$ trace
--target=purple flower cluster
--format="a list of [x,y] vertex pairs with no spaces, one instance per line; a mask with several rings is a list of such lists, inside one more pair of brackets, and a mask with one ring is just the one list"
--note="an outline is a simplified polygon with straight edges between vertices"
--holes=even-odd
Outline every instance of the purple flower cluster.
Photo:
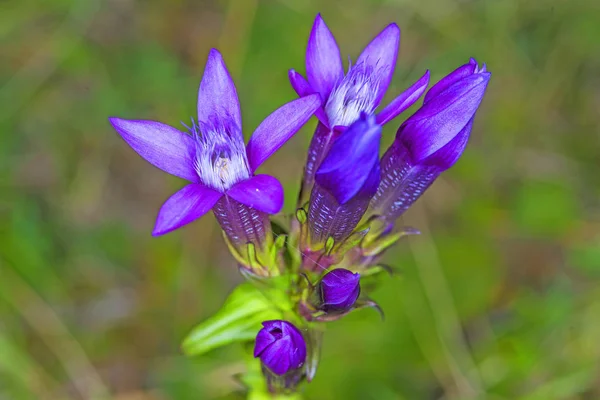
[[[306,345],[310,332],[308,321],[317,323],[338,318],[354,309],[375,304],[362,293],[360,281],[372,273],[386,248],[401,236],[397,230],[397,220],[443,172],[455,164],[462,154],[469,139],[475,115],[484,96],[491,74],[472,59],[443,78],[429,89],[429,71],[382,109],[378,108],[391,82],[398,54],[400,31],[396,24],[390,24],[368,44],[357,59],[345,71],[336,41],[321,16],[317,15],[309,37],[306,55],[306,78],[293,69],[288,72],[291,85],[300,97],[278,108],[256,128],[248,143],[244,146],[240,108],[235,86],[218,50],[210,51],[198,93],[197,119],[183,132],[159,122],[110,118],[111,125],[139,155],[158,168],[189,182],[167,200],[159,211],[153,235],[162,235],[190,223],[212,210],[224,233],[231,250],[247,277],[262,282],[278,275],[296,275],[284,292],[297,302],[297,312],[293,319],[302,329],[285,320],[265,321],[256,337],[254,355],[261,360],[264,372],[271,388],[290,390],[304,377],[312,378],[306,369],[314,343]],[[284,195],[282,186],[276,178],[255,171],[311,118],[314,114],[318,121],[308,152],[296,215],[286,241],[273,235],[268,215],[280,212]],[[415,103],[425,93],[422,106],[401,124],[391,145],[380,160],[382,127]],[[296,251],[300,257],[284,257],[285,251]]]

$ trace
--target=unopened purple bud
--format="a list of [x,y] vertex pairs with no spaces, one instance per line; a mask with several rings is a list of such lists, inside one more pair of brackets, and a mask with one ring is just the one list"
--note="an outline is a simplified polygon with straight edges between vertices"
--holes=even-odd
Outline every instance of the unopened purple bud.
[[485,64],[480,70],[475,60],[471,59],[468,63],[458,68],[441,80],[429,90],[425,97],[423,106],[405,122],[399,128],[394,142],[381,159],[381,182],[377,192],[371,202],[371,208],[390,222],[397,218],[416,201],[441,173],[452,166],[460,158],[467,144],[476,112],[482,100],[491,75],[486,69]]
[[321,303],[318,308],[328,313],[340,313],[350,310],[354,305],[360,293],[360,274],[352,272],[346,269],[338,268],[329,272],[323,277],[318,286],[321,298]]
[[254,357],[259,357],[264,366],[271,372],[280,376],[292,371],[297,370],[303,366],[306,360],[307,350],[306,344],[303,336],[299,329],[289,322],[281,320],[271,320],[262,323],[263,327],[257,335],[254,350]]
[[430,89],[426,95],[423,106],[402,124],[397,134],[396,140],[400,141],[409,151],[413,164],[421,164],[434,165],[442,171],[451,167],[458,159],[463,151],[469,136],[474,116],[482,100],[491,75],[485,68],[479,69],[475,60],[471,59],[469,63],[460,67],[444,78]]

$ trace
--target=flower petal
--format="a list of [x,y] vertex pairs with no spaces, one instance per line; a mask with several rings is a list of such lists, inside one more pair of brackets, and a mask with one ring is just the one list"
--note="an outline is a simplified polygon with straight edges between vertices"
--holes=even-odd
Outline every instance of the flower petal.
[[315,19],[309,38],[306,55],[306,72],[309,84],[320,93],[323,101],[327,101],[326,100],[337,81],[341,79],[344,75],[343,67],[339,49],[334,37],[325,23],[320,14],[318,14]]
[[293,69],[288,70],[288,76],[291,84],[293,88],[300,97],[303,97],[309,94],[316,93],[305,78],[299,73]]
[[291,367],[291,360],[290,358],[294,351],[294,348],[290,337],[287,336],[276,341],[268,347],[260,354],[260,358],[263,364],[269,368],[274,373],[278,375],[284,375]]
[[[381,136],[381,127],[375,123],[375,117],[364,114],[354,123],[336,140],[318,169],[315,176],[316,182],[334,196],[339,204],[345,204],[359,193],[366,183],[368,191],[374,192],[379,182],[379,168],[374,169],[378,161],[378,155]],[[376,186],[373,191],[372,185]]]
[[320,106],[321,103],[318,94],[313,94],[295,100],[284,105],[276,110],[263,121],[257,128],[250,139],[246,148],[250,168],[253,173],[262,163],[276,151],[300,129]]
[[198,114],[198,120],[205,123],[209,122],[216,116],[221,120],[231,119],[237,126],[238,130],[241,134],[241,117],[240,106],[235,86],[222,57],[218,50],[211,48],[200,85],[198,95],[198,102],[197,106]]
[[383,109],[377,116],[377,122],[382,125],[393,119],[414,104],[421,96],[425,91],[429,83],[430,73],[428,69],[422,77],[406,90],[398,96]]
[[[291,84],[293,88],[300,97],[303,97],[313,93],[319,93],[314,90],[302,75],[293,69],[290,69],[288,73],[289,79]],[[329,128],[328,118],[322,107],[319,107],[315,112],[315,116],[324,124]]]
[[378,91],[375,104],[379,104],[385,93],[389,85],[394,72],[398,54],[400,39],[400,28],[394,23],[392,23],[376,36],[365,48],[357,60],[357,65],[363,64],[366,69],[372,68],[373,72],[378,79]]
[[462,130],[447,144],[428,157],[425,161],[426,165],[436,165],[441,171],[448,169],[455,164],[462,155],[466,146],[467,145],[472,128],[474,118],[472,118]]
[[235,185],[227,191],[227,195],[241,203],[258,210],[270,214],[275,214],[279,212],[283,206],[284,194],[283,188],[278,180],[272,176],[261,174],[240,182]]
[[195,152],[195,143],[191,136],[163,123],[145,120],[129,120],[112,117],[108,119],[117,132],[140,156],[153,165],[162,170],[178,177],[193,182],[199,182],[199,177],[195,171],[193,159]]
[[468,63],[459,67],[451,73],[446,76],[435,84],[431,88],[426,95],[424,99],[424,103],[428,102],[450,86],[461,79],[473,74],[477,68],[477,62],[472,57]]
[[159,212],[154,230],[152,236],[158,236],[170,232],[199,218],[208,212],[222,196],[222,194],[208,187],[201,184],[189,184],[174,194],[164,203]]
[[266,348],[276,341],[276,338],[270,333],[268,329],[261,329],[257,335],[255,341],[255,345],[253,353],[254,357],[258,357]]
[[418,163],[448,144],[468,124],[475,114],[481,102],[491,75],[490,73],[486,72],[468,76],[453,84],[420,108],[416,113],[403,123],[396,136],[408,147],[414,163]]

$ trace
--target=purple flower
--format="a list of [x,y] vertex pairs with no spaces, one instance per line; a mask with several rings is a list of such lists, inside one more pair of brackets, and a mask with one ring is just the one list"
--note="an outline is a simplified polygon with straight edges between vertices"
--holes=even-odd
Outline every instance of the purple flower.
[[375,115],[367,116],[364,112],[361,117],[349,127],[333,145],[317,171],[315,178],[316,183],[313,188],[310,198],[308,217],[310,235],[312,244],[321,244],[331,236],[336,242],[340,242],[348,236],[355,227],[367,209],[369,202],[377,190],[380,179],[380,170],[378,157],[381,135],[381,126],[375,122]]
[[284,375],[290,371],[299,369],[305,363],[307,354],[306,344],[303,336],[299,329],[289,322],[281,320],[263,321],[263,328],[258,332],[255,343],[254,352],[254,357],[260,357],[261,362],[272,372],[277,375]]
[[430,186],[440,173],[451,167],[460,158],[467,144],[476,112],[482,100],[491,75],[486,69],[485,65],[479,69],[476,60],[470,58],[470,62],[460,67],[441,80],[429,90],[424,99],[423,106],[404,122],[399,129],[394,142],[381,159],[381,183],[370,205],[374,212],[384,216],[387,220],[392,221],[401,215]]
[[[345,75],[339,49],[335,39],[319,13],[315,20],[309,39],[306,54],[306,68],[307,80],[293,69],[289,71],[289,77],[294,90],[301,96],[316,92],[320,94],[323,106],[316,114],[320,121],[328,128],[339,126],[347,127],[357,120],[362,113],[372,114],[379,105],[391,81],[396,63],[400,38],[400,28],[394,23],[390,24],[366,46],[354,65],[350,65]],[[423,93],[428,85],[429,75],[428,70],[423,77],[395,99],[378,114],[377,122],[382,125],[391,120],[412,105]]]
[[135,151],[150,163],[164,171],[191,182],[166,201],[159,212],[153,235],[165,234],[197,219],[215,207],[215,214],[224,230],[233,241],[250,241],[263,234],[268,220],[265,215],[279,212],[283,203],[283,189],[277,179],[268,175],[254,175],[260,165],[285,143],[311,116],[320,105],[318,95],[307,96],[286,104],[275,111],[259,125],[245,147],[243,139],[241,115],[236,89],[220,53],[213,48],[209,54],[203,77],[199,87],[197,108],[198,120],[190,127],[191,135],[159,122],[143,120],[127,120],[113,117],[109,119],[114,128]]
[[[321,106],[315,113],[320,122],[316,130],[309,148],[303,183],[303,188],[306,193],[312,187],[315,172],[326,155],[331,145],[337,140],[338,131],[342,131],[358,119],[362,113],[371,114],[375,112],[387,90],[392,78],[397,58],[400,38],[400,30],[396,24],[390,24],[367,45],[353,65],[351,62],[345,74],[339,49],[335,39],[319,13],[315,19],[308,42],[306,54],[306,71],[307,79],[293,69],[289,71],[289,77],[293,88],[301,97],[311,93],[319,93],[321,100]],[[424,92],[429,82],[429,70],[419,80],[392,101],[377,114],[377,123],[383,125],[394,118],[413,104]],[[301,195],[301,202],[305,201]]]
[[360,293],[360,274],[352,272],[346,269],[338,268],[327,273],[321,280],[318,286],[320,294],[320,304],[318,308],[328,313],[342,313],[351,309],[354,305]]

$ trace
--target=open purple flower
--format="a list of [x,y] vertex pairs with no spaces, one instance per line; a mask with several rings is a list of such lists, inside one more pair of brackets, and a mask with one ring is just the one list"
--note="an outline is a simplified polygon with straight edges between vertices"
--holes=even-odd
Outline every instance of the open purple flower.
[[[379,105],[391,81],[394,71],[398,53],[400,38],[400,28],[394,23],[390,24],[366,46],[354,65],[350,65],[345,74],[339,49],[335,39],[319,13],[316,18],[309,38],[306,55],[306,72],[308,80],[293,69],[289,71],[289,77],[294,90],[301,96],[316,92],[320,94],[323,106],[316,114],[320,121],[328,128],[339,126],[347,127],[360,117],[361,113],[372,114]],[[391,120],[412,105],[425,92],[429,79],[429,70],[425,75],[378,113],[377,122],[382,125]]]
[[114,128],[129,145],[141,156],[155,166],[190,183],[170,197],[160,209],[153,235],[165,234],[193,221],[214,208],[216,217],[230,239],[235,243],[243,243],[264,238],[267,221],[266,215],[279,212],[283,203],[283,189],[277,179],[268,175],[254,175],[260,165],[285,143],[311,116],[320,105],[318,95],[309,95],[286,104],[275,111],[259,125],[245,147],[243,138],[240,107],[236,90],[221,55],[215,48],[209,54],[203,77],[199,87],[197,108],[199,120],[190,127],[191,135],[159,122],[143,120],[127,120],[113,117],[109,119]]
[[[358,119],[362,113],[371,114],[375,112],[386,92],[393,76],[398,52],[400,37],[400,30],[396,24],[390,24],[367,45],[354,64],[350,65],[345,74],[337,42],[319,13],[315,20],[309,39],[306,54],[306,71],[307,79],[293,69],[288,72],[293,89],[301,96],[316,92],[320,94],[322,104],[315,114],[320,121],[310,145],[305,169],[304,186],[307,190],[313,183],[314,174],[338,135],[337,131],[342,131]],[[382,125],[390,121],[413,104],[424,92],[429,82],[429,70],[421,78],[377,113],[377,123]]]
[[361,117],[348,128],[333,145],[316,173],[314,186],[310,197],[308,218],[311,246],[321,247],[330,236],[338,243],[344,240],[356,226],[367,209],[369,202],[377,190],[380,179],[380,169],[378,156],[381,137],[381,126],[375,122],[375,116],[363,113]]
[[381,184],[371,202],[371,206],[375,213],[382,215],[388,222],[392,222],[414,203],[442,172],[448,169],[460,158],[467,144],[476,112],[482,100],[491,75],[484,66],[479,69],[476,60],[470,58],[470,62],[460,67],[441,80],[429,90],[424,99],[423,106],[410,117],[400,126],[394,142],[381,159]]
[[272,372],[277,375],[283,375],[291,371],[300,369],[306,361],[307,351],[306,343],[302,334],[299,329],[289,322],[281,320],[263,321],[263,327],[257,335],[254,350],[254,357],[260,357],[261,362]]
[[356,302],[360,293],[360,274],[352,272],[346,269],[338,268],[327,273],[320,281],[318,287],[320,294],[320,303],[318,308],[328,313],[343,313],[351,309]]

